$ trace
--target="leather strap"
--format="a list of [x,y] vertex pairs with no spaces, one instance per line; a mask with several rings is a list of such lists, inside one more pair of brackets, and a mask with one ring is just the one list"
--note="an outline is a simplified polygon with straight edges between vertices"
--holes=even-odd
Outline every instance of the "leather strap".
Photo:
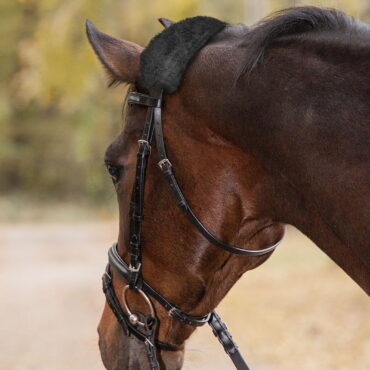
[[103,277],[103,289],[108,303],[127,336],[132,334],[145,343],[147,351],[149,363],[152,370],[160,370],[156,356],[156,346],[165,350],[177,350],[183,348],[154,340],[157,326],[157,318],[150,318],[146,327],[146,333],[140,331],[131,322],[123,311],[114,291],[110,269],[111,265],[121,278],[134,290],[141,290],[146,294],[152,297],[166,309],[171,317],[182,323],[193,326],[199,326],[209,323],[214,334],[218,339],[238,370],[249,370],[227,328],[218,315],[214,312],[201,316],[195,316],[185,313],[177,306],[171,303],[147,283],[143,278],[141,272],[142,255],[141,234],[141,224],[144,218],[143,209],[146,172],[153,134],[155,134],[159,160],[158,164],[167,181],[180,209],[186,214],[191,222],[205,238],[215,245],[229,252],[244,255],[257,256],[266,254],[274,250],[280,241],[269,247],[261,250],[251,250],[239,248],[220,241],[202,224],[192,211],[179,186],[166,152],[163,133],[161,112],[162,96],[162,90],[152,90],[152,96],[135,92],[129,92],[128,103],[142,105],[148,108],[142,136],[139,142],[139,147],[137,155],[136,173],[132,193],[130,207],[130,230],[128,251],[130,259],[130,265],[126,264],[118,253],[116,242],[108,251],[109,263]]
[[168,158],[166,152],[164,140],[161,113],[161,107],[156,107],[153,114],[156,143],[159,159],[158,164],[164,176],[167,181],[180,209],[185,213],[191,222],[206,239],[216,246],[229,252],[241,255],[257,256],[264,255],[271,252],[280,244],[281,240],[266,248],[258,250],[252,250],[240,248],[230,245],[216,238],[201,222],[196,216],[192,210],[183,194],[174,174],[171,163]]
[[158,322],[156,318],[149,316],[146,319],[146,327],[147,333],[148,331],[147,337],[144,343],[147,350],[147,353],[150,366],[151,370],[160,370],[160,369],[157,358],[155,344],[155,337],[158,324]]
[[[136,326],[132,325],[127,316],[123,311],[114,290],[112,282],[112,277],[109,270],[109,265],[108,265],[105,272],[102,277],[103,285],[103,291],[106,297],[107,302],[126,335],[128,336],[132,334],[141,341],[145,342],[147,338],[145,334],[138,330]],[[184,346],[180,346],[156,340],[155,341],[155,345],[162,350],[169,351],[175,351],[182,350]]]
[[235,366],[239,370],[249,370],[247,365],[240,353],[236,344],[227,328],[226,324],[222,322],[220,316],[214,311],[213,311],[210,318],[209,323],[212,329],[213,334],[217,337],[219,341],[222,345],[226,353],[229,355]]
[[[211,314],[207,314],[202,316],[193,316],[188,314],[184,312],[178,307],[170,302],[143,280],[141,288],[143,292],[152,297],[159,303],[168,311],[170,316],[182,323],[187,324],[193,326],[201,326],[208,322],[210,315]],[[131,273],[128,265],[122,259],[119,255],[117,248],[118,244],[114,243],[111,247],[108,252],[109,265],[113,268],[126,283],[128,283]]]
[[[151,150],[151,143],[153,135],[153,108],[149,107],[147,114],[141,139],[138,142],[138,146],[135,181],[133,187],[130,206],[130,237],[129,237],[130,269],[131,273],[128,282],[131,289],[140,289],[142,284],[141,273],[141,248],[141,224],[144,217],[143,213],[144,193],[147,163]],[[136,96],[146,102],[150,101],[151,103],[160,104],[156,99],[137,93]],[[129,98],[132,98],[133,94],[129,94]]]
[[[144,281],[143,282],[142,290],[154,298],[167,309],[172,317],[184,324],[195,326],[199,326],[208,323],[211,327],[213,333],[218,339],[238,370],[249,370],[234,341],[226,326],[221,320],[220,316],[214,311],[209,314],[202,316],[192,316],[183,312],[170,303]],[[155,362],[152,357],[155,350],[151,344],[155,343],[160,349],[174,351],[178,350],[183,348],[159,341],[155,341],[155,329],[147,335],[138,330],[135,326],[131,324],[126,315],[123,311],[115,294],[112,284],[112,278],[109,272],[109,264],[103,278],[103,290],[106,296],[107,301],[118,321],[121,325],[126,335],[132,334],[145,343],[147,349],[149,361],[151,365]],[[109,249],[109,262],[122,278],[125,282],[130,273],[127,265],[119,256],[117,250],[117,242]],[[157,369],[153,366],[152,369]]]

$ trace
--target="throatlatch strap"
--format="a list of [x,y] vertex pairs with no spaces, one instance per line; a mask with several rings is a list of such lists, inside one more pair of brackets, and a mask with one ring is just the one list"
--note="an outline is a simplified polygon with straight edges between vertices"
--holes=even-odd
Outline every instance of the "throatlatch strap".
[[158,164],[168,183],[171,190],[177,201],[179,207],[187,216],[191,222],[205,238],[218,247],[232,253],[241,255],[258,256],[266,254],[273,251],[277,247],[281,240],[271,246],[270,247],[258,250],[250,250],[236,247],[223,242],[218,239],[207,229],[195,215],[192,210],[182,192],[180,186],[179,186],[172,168],[172,165],[167,156],[165,147],[160,107],[156,107],[153,114],[155,135],[158,154],[159,154],[159,160]]

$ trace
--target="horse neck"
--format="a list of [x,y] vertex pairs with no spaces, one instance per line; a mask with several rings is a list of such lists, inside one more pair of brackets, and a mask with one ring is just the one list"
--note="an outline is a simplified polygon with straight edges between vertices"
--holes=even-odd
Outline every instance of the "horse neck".
[[[370,179],[368,170],[370,159],[368,153],[370,139],[368,127],[368,118],[370,114],[368,86],[370,82],[369,70],[363,68],[363,59],[336,65],[331,58],[325,60],[315,54],[302,57],[302,50],[276,48],[270,52],[270,56],[262,66],[237,84],[237,88],[229,91],[228,97],[214,98],[212,105],[214,120],[213,128],[246,152],[253,154],[275,179],[281,192],[276,191],[273,203],[274,215],[280,221],[293,224],[307,235],[366,291],[370,292],[370,257],[368,245],[370,211],[369,200]],[[231,120],[232,124],[224,125]]]
[[343,243],[341,240],[322,216],[319,209],[314,205],[307,203],[302,196],[301,192],[284,179],[275,177],[275,182],[272,187],[274,190],[274,195],[270,199],[271,208],[275,217],[283,222],[293,225],[307,236],[326,254],[354,280],[366,293],[370,295],[370,277],[369,268],[367,264],[366,254],[361,250],[354,249]]

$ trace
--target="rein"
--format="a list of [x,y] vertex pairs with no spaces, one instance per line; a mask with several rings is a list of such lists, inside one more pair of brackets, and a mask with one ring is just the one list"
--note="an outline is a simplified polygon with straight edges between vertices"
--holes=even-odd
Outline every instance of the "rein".
[[[103,277],[103,290],[109,305],[126,335],[132,335],[144,343],[146,347],[149,363],[152,370],[160,370],[157,358],[156,348],[167,351],[180,351],[184,347],[156,340],[156,332],[159,322],[155,315],[154,308],[149,297],[153,298],[167,310],[170,317],[184,324],[194,326],[201,326],[207,323],[211,326],[213,333],[218,339],[238,370],[250,370],[241,355],[226,326],[215,311],[199,316],[190,315],[184,312],[177,306],[171,303],[145,281],[142,275],[142,258],[141,225],[143,218],[143,207],[146,170],[153,137],[155,137],[157,151],[160,159],[158,165],[169,185],[180,209],[185,213],[191,222],[205,238],[218,247],[235,254],[253,256],[260,256],[272,252],[282,240],[269,247],[259,250],[252,250],[239,248],[220,241],[205,227],[192,211],[179,186],[166,153],[163,132],[161,115],[162,111],[162,90],[152,90],[150,95],[143,94],[136,92],[130,92],[128,96],[128,103],[142,105],[148,108],[142,136],[138,143],[139,148],[137,153],[136,174],[131,198],[130,211],[130,230],[128,251],[131,260],[128,265],[118,254],[118,244],[116,243],[109,249],[108,256],[109,261]],[[148,315],[131,313],[126,298],[127,288],[140,293],[152,312]],[[127,285],[123,292],[123,309],[114,291],[111,269],[113,269]]]

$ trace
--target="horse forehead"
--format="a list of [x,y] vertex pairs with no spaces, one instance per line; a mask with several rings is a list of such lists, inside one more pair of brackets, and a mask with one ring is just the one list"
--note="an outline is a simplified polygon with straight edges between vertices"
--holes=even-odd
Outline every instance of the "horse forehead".
[[142,133],[145,116],[141,117],[141,116],[135,117],[135,116],[125,120],[124,127],[120,133],[111,143],[107,148],[105,154],[105,158],[108,160],[113,160],[121,156],[124,152],[129,151],[134,142],[139,139]]
[[[105,156],[107,158],[117,158],[125,151],[130,149],[132,142],[140,138],[142,132],[145,115],[133,112],[133,107],[130,106],[124,128],[119,135],[107,148]],[[200,52],[200,54],[207,55],[207,50],[215,46],[221,56],[222,54],[222,49],[225,48],[227,49],[236,47],[239,45],[243,35],[247,32],[248,28],[243,25],[227,25],[222,31],[215,35],[209,43]],[[166,97],[171,103],[172,108],[176,110],[181,108],[183,95],[179,92],[176,93],[178,99],[172,99],[172,94]],[[209,58],[205,58],[196,58],[196,64],[205,62],[206,65]],[[168,117],[166,110],[164,110],[163,115]],[[171,114],[170,120],[174,119],[173,114]],[[191,69],[197,69],[196,65]]]

